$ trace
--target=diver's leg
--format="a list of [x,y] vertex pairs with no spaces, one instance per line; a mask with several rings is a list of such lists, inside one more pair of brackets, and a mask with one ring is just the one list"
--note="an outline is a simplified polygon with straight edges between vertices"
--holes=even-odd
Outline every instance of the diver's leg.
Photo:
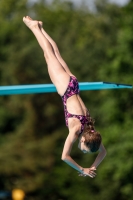
[[60,53],[56,43],[55,42],[48,34],[44,29],[43,27],[43,23],[40,21],[39,20],[39,25],[40,29],[44,35],[50,43],[52,46],[55,54],[58,60],[65,70],[70,76],[74,76],[71,72],[68,66],[64,60],[63,59]]
[[48,68],[49,75],[59,94],[62,95],[63,95],[66,89],[69,82],[70,76],[64,69],[56,57],[52,47],[50,43],[45,36],[44,36],[39,27],[39,22],[37,21],[32,20],[29,16],[23,18],[24,23],[26,24],[33,33],[35,36],[38,42],[44,53],[44,55]]

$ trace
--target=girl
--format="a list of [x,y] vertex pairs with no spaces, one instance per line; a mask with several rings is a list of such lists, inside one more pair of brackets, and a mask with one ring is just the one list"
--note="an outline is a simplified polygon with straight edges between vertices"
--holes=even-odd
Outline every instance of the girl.
[[[23,17],[23,21],[31,31],[32,31],[44,53],[44,56],[47,64],[49,76],[50,76],[51,80],[55,86],[59,95],[61,96],[64,106],[66,125],[68,126],[69,132],[65,142],[62,154],[62,160],[79,172],[81,176],[89,176],[93,179],[96,175],[95,171],[97,167],[101,162],[106,155],[106,151],[101,141],[101,135],[94,128],[94,122],[90,116],[89,111],[88,111],[79,95],[79,87],[78,82],[75,76],[71,72],[67,65],[60,55],[58,48],[56,44],[52,39],[45,31],[42,26],[42,22],[33,20],[29,16]],[[70,155],[71,150],[74,143],[78,138],[79,140],[78,148],[84,153],[88,153],[95,152],[99,149],[99,153],[94,162],[90,168],[84,168],[79,165],[74,161]]]

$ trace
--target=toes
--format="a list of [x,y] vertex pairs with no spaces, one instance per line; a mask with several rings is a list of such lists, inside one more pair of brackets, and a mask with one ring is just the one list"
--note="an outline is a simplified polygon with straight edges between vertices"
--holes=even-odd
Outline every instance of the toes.
[[23,21],[30,20],[32,19],[28,16],[24,16],[23,19]]
[[29,16],[24,17],[27,19],[29,19]]
[[25,19],[32,20],[33,20],[31,17],[27,16],[26,15]]
[[23,21],[25,21],[25,15],[23,18]]
[[33,20],[28,16],[26,17],[31,20]]

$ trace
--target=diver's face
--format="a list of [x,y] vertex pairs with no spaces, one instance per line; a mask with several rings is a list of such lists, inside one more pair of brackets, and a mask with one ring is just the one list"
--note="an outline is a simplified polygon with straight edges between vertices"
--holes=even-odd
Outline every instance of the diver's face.
[[81,138],[79,140],[78,148],[84,153],[91,153],[90,149],[86,146],[85,141],[85,139],[82,135]]

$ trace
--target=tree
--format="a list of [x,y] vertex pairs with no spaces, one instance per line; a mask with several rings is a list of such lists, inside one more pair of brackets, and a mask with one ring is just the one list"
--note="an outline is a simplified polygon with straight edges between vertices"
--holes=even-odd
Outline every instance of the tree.
[[[64,199],[86,199],[90,198],[101,199],[119,199],[123,200],[128,198],[131,199],[132,191],[132,177],[131,173],[132,167],[132,161],[130,158],[132,154],[132,135],[130,129],[132,129],[132,93],[128,90],[112,91],[103,90],[105,91],[89,91],[81,92],[81,95],[95,120],[97,129],[102,132],[104,145],[107,146],[108,156],[98,169],[98,174],[96,179],[83,179],[77,175],[77,173],[60,160],[61,153],[66,136],[68,132],[64,125],[63,112],[63,107],[61,104],[61,98],[56,94],[21,95],[5,96],[0,98],[0,138],[1,148],[0,155],[1,189],[6,189],[10,190],[16,187],[24,190],[27,194],[27,199],[48,199],[52,200],[61,198]],[[105,3],[97,4],[97,12],[93,13],[86,11],[75,9],[72,4],[56,1],[49,7],[42,1],[32,5],[23,0],[19,1],[10,0],[10,3],[1,0],[0,5],[0,17],[2,29],[0,33],[0,81],[1,85],[27,84],[42,83],[49,83],[50,81],[47,74],[47,70],[41,50],[31,33],[22,23],[22,16],[30,14],[33,18],[41,19],[44,23],[44,27],[57,43],[64,58],[72,70],[80,81],[110,81],[127,83],[131,83],[131,73],[132,63],[131,59],[132,51],[132,41],[131,12],[132,2],[123,8]],[[96,155],[88,156],[84,157],[77,149],[75,144],[72,154],[76,161],[84,167],[87,167],[91,165]],[[123,160],[128,160],[127,165],[123,165]],[[125,64],[127,67],[125,71]]]

